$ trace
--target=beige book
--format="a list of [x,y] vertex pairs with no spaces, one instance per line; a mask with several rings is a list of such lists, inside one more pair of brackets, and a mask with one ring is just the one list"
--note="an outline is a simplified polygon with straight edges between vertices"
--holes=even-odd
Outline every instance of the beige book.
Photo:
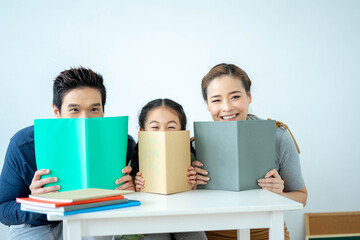
[[92,199],[102,198],[106,197],[122,195],[132,193],[135,191],[127,190],[110,190],[106,189],[88,188],[89,189],[74,190],[62,192],[58,192],[48,193],[43,194],[29,195],[29,198],[31,198],[48,201],[61,202],[73,202]]
[[191,185],[187,181],[187,168],[191,165],[190,146],[190,135],[189,131],[140,131],[138,135],[139,145],[139,168],[145,181],[145,187],[140,191],[145,192],[165,194],[169,194],[191,190]]

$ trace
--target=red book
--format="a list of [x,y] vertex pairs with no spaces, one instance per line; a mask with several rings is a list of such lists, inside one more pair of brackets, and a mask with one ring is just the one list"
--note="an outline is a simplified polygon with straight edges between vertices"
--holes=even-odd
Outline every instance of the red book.
[[62,202],[48,201],[31,198],[16,198],[17,203],[22,203],[32,205],[46,207],[55,208],[59,207],[75,205],[92,203],[105,201],[109,201],[121,199],[125,199],[123,195],[119,195],[117,196],[113,196],[101,198],[91,199],[73,202]]

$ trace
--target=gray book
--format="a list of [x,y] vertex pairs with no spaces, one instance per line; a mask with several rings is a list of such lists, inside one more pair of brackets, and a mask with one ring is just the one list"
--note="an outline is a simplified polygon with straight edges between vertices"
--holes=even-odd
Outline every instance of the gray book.
[[210,181],[205,185],[199,185],[198,189],[228,190],[233,191],[239,191],[259,188],[257,180],[264,177],[267,172],[275,167],[275,139],[276,121],[270,120],[243,120],[245,121],[211,122],[194,122],[196,158],[204,164],[203,168],[209,172]]

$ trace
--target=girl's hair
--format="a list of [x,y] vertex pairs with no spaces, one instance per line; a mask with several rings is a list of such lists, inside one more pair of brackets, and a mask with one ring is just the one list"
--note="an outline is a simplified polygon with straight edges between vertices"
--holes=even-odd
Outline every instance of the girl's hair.
[[183,109],[181,105],[174,101],[170,99],[164,98],[166,99],[156,99],[151,101],[144,106],[141,111],[139,117],[139,124],[140,128],[145,129],[145,125],[149,112],[154,109],[158,107],[164,106],[169,108],[175,111],[180,120],[181,130],[186,130],[187,119]]
[[246,91],[247,95],[250,91],[251,85],[251,81],[246,72],[237,66],[233,64],[230,64],[222,63],[215,66],[203,77],[201,85],[202,90],[202,94],[205,101],[207,101],[207,89],[213,79],[226,75],[239,79],[242,83],[243,86]]

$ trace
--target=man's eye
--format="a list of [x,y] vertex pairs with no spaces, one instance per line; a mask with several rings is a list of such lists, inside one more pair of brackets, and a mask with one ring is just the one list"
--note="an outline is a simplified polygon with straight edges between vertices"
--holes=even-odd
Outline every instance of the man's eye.
[[90,111],[94,112],[98,112],[100,110],[98,108],[94,108]]
[[77,108],[74,108],[70,109],[70,112],[78,112],[78,109]]

